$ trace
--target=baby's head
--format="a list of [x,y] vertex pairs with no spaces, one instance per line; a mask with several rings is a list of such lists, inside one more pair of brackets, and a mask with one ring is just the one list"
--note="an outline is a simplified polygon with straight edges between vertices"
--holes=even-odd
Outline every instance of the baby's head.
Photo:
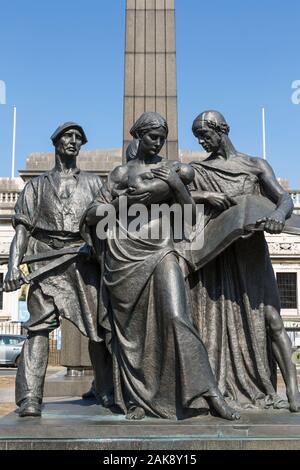
[[185,185],[189,185],[193,180],[195,176],[195,174],[194,169],[188,164],[181,164],[178,168],[178,172],[181,180]]

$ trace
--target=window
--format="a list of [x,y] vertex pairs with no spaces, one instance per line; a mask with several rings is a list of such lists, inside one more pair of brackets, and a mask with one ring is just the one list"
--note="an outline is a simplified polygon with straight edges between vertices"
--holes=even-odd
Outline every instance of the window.
[[16,338],[10,337],[8,339],[8,344],[13,345],[21,344],[20,343],[20,338]]
[[297,309],[297,273],[277,273],[277,281],[279,290],[281,305],[281,309]]
[[[0,287],[0,310],[3,310],[3,292],[1,288]],[[4,274],[0,273],[0,285],[2,288],[3,282],[3,275]]]
[[292,347],[295,349],[300,347],[300,329],[298,328],[286,328],[287,333],[292,343]]

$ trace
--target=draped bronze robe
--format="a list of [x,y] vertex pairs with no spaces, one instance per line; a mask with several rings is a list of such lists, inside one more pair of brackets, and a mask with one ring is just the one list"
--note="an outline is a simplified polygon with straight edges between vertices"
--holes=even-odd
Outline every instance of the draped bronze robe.
[[[136,234],[129,233],[117,220],[117,225],[106,243],[106,248],[98,240],[98,247],[102,248],[103,281],[100,293],[101,297],[102,313],[99,317],[112,353],[115,402],[125,412],[133,405],[142,407],[149,415],[164,418],[180,418],[186,415],[187,409],[198,409],[208,405],[203,398],[215,395],[215,382],[204,345],[192,322],[189,294],[174,245],[172,237],[155,240],[143,239]],[[105,197],[99,197],[91,206],[110,203],[107,192]],[[86,230],[83,223],[82,231]]]
[[[262,232],[256,232],[248,237],[239,239],[199,270],[191,274],[189,278],[193,309],[193,320],[206,347],[211,365],[221,391],[227,398],[243,408],[252,406],[267,407],[276,404],[280,399],[276,393],[276,366],[271,354],[264,309],[265,305],[271,305],[280,310],[278,290],[266,242]],[[248,157],[242,155],[229,162],[219,160],[212,160],[191,163],[196,173],[192,189],[200,191],[210,191],[224,193],[233,197],[244,195],[257,195],[261,194],[257,168]],[[207,207],[205,211],[206,224],[213,217],[218,217],[218,212]]]

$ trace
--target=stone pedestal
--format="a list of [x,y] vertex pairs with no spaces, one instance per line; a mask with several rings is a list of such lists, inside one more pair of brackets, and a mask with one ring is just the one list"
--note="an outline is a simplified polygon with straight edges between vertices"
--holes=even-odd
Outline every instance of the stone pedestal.
[[69,321],[62,319],[62,336],[61,365],[67,368],[66,370],[60,371],[56,374],[46,378],[45,382],[44,393],[44,397],[69,397],[80,396],[89,390],[94,376],[89,355],[88,346],[88,338],[81,334],[79,330]]
[[183,421],[163,420],[148,418],[140,422],[127,421],[123,415],[115,414],[91,402],[79,401],[52,401],[45,404],[42,418],[19,418],[16,412],[0,419],[0,449],[42,450],[59,450],[63,449],[74,450],[178,450],[258,450],[300,449],[300,415],[291,413],[286,410],[276,411],[272,410],[243,412],[241,420],[237,422],[231,422],[208,415],[191,418]]
[[73,397],[75,396],[80,397],[90,389],[93,378],[94,377],[92,369],[88,370],[84,370],[81,375],[79,370],[77,375],[72,375],[68,374],[66,370],[60,371],[57,373],[48,377],[46,377],[44,389],[44,397]]
[[80,332],[70,321],[63,319],[61,327],[62,331],[62,338],[61,361],[60,359],[61,365],[70,369],[83,368],[91,368],[91,365],[88,348],[88,338],[81,334]]

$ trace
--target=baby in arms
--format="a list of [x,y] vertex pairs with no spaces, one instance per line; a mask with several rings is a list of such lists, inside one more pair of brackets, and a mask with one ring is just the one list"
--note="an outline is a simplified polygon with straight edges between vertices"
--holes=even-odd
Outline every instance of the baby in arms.
[[[188,185],[193,181],[194,175],[194,169],[188,164],[184,164],[178,161],[164,160],[160,163],[138,166],[130,160],[126,165],[117,168],[113,171],[109,186],[110,186],[112,196],[115,197],[133,193],[137,195],[149,191],[153,192],[157,187],[158,192],[157,196],[159,200],[157,202],[161,201],[162,196],[166,197],[172,195],[169,186],[166,182],[161,180],[152,173],[152,169],[158,169],[167,167],[174,169],[184,184]],[[156,202],[153,199],[152,202]]]

